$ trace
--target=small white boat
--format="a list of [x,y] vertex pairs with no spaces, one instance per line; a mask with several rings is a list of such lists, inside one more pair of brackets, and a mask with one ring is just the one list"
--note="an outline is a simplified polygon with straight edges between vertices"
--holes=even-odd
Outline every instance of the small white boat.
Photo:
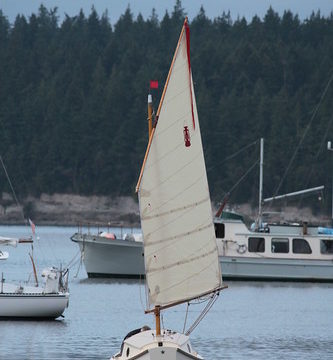
[[188,336],[190,331],[185,334],[160,328],[160,312],[168,308],[197,299],[214,301],[223,287],[213,223],[210,199],[193,86],[189,53],[189,28],[186,18],[177,46],[157,113],[155,126],[152,130],[146,154],[137,186],[143,239],[146,281],[148,301],[146,313],[154,313],[156,322],[156,330],[145,327],[131,332],[125,337],[119,353],[113,356],[111,360],[137,359],[144,360],[174,360],[203,359],[192,347]]
[[43,270],[42,276],[45,280],[43,286],[26,286],[11,284],[7,284],[2,278],[0,293],[0,318],[3,319],[13,318],[28,319],[54,319],[60,317],[68,306],[69,298],[69,294],[67,290],[67,284],[62,282],[63,276],[62,272],[55,268],[49,268]]
[[7,260],[9,256],[9,253],[4,251],[1,251],[0,249],[0,260]]
[[156,330],[152,330],[148,328],[144,327],[143,328],[135,330],[130,333],[130,336],[125,338],[122,344],[120,352],[110,359],[113,360],[134,359],[151,360],[156,359],[177,360],[195,359],[200,360],[204,359],[192,348],[189,336],[169,330],[163,330],[160,335],[156,336]]
[[[0,282],[0,319],[11,319],[15,318],[24,319],[54,319],[60,317],[68,306],[69,299],[68,284],[68,270],[62,271],[54,267],[50,267],[43,270],[41,275],[44,283],[37,286],[7,283],[2,272]],[[6,238],[0,237],[0,245],[6,245],[17,246],[18,243],[31,243],[33,239],[22,239]],[[36,270],[33,262],[34,271]]]

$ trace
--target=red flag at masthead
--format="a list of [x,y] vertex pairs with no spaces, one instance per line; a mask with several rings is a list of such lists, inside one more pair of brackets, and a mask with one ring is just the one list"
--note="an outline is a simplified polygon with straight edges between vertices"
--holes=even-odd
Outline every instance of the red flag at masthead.
[[158,87],[158,81],[156,80],[150,80],[150,88],[153,89],[157,89]]

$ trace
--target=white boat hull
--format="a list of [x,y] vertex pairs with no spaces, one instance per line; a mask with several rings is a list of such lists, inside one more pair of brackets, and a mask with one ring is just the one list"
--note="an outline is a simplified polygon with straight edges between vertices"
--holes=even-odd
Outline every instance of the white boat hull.
[[120,352],[112,357],[110,360],[132,360],[136,359],[145,360],[202,360],[204,359],[193,350],[188,336],[168,330],[164,331],[162,329],[160,337],[155,335],[155,330],[149,330],[147,331],[140,332],[124,340]]
[[[162,347],[146,350],[139,354],[134,357],[130,357],[126,359],[130,360],[132,359],[149,360],[177,360],[202,359],[191,354],[187,353],[184,352],[179,349],[171,348],[163,346]],[[117,360],[117,358],[112,358],[112,360]]]
[[224,279],[255,280],[310,281],[314,281],[333,282],[333,264],[331,260],[315,260],[293,259],[252,258],[246,257],[228,257],[220,257],[220,261]]
[[73,242],[77,242],[83,255],[83,260],[88,277],[125,277],[127,278],[144,276],[145,272],[144,266],[143,247],[142,242],[127,240],[112,240],[98,236],[79,234],[75,234],[72,238]]
[[65,309],[67,308],[69,300],[69,294],[18,294],[4,293],[0,295],[0,318],[28,318],[51,319],[55,319],[62,315]]
[[0,251],[0,260],[7,260],[9,257],[9,253],[4,251]]

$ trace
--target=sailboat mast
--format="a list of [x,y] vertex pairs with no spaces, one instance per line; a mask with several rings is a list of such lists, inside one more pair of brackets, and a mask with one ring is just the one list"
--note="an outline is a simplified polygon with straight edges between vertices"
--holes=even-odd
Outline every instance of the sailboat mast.
[[[162,94],[159,105],[156,115],[156,122],[157,122],[164,99],[166,91],[174,64],[176,57],[184,31],[185,31],[185,25],[188,21],[187,17],[186,17],[177,45],[176,49],[167,78]],[[136,187],[136,192],[138,192],[140,185],[143,173],[147,158],[151,145],[152,138],[154,133],[155,126],[149,134],[149,140],[145,155],[141,169],[138,181]]]
[[263,167],[264,147],[264,140],[262,137],[260,140],[260,168],[259,187],[259,208],[258,213],[259,211],[258,222],[258,227],[261,228],[262,224],[262,208],[263,184]]
[[34,275],[37,288],[38,286],[38,278],[36,268],[33,257],[33,255],[29,253],[29,254],[32,264]]
[[160,306],[155,306],[154,310],[156,326],[156,336],[157,336],[161,335],[161,331],[160,316]]

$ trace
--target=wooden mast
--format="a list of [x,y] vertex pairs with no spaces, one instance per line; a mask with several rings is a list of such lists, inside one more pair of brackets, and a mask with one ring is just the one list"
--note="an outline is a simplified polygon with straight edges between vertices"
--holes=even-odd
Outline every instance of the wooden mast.
[[156,327],[156,336],[162,335],[161,334],[160,317],[160,306],[155,306],[154,311]]
[[181,39],[185,30],[185,24],[187,24],[188,20],[186,16],[184,23],[177,45],[173,58],[169,71],[165,85],[163,91],[159,105],[156,115],[156,119],[154,127],[153,127],[151,132],[149,135],[149,140],[145,155],[136,187],[136,192],[140,191],[139,190],[140,185],[145,165],[150,148],[153,136],[154,136],[155,127],[158,120],[159,115],[164,99],[166,91],[174,64],[176,57],[180,44]]

